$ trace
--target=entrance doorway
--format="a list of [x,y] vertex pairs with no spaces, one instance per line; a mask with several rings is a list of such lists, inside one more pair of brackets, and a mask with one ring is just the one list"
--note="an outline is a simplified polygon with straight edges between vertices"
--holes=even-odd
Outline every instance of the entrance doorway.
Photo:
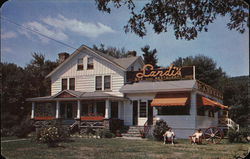
[[68,119],[73,119],[73,103],[62,103],[60,106],[60,114],[61,118]]
[[116,118],[117,120],[118,116],[118,102],[111,102],[111,118]]
[[153,125],[153,107],[151,105],[152,100],[148,100],[148,125]]
[[133,101],[133,125],[138,125],[138,101]]

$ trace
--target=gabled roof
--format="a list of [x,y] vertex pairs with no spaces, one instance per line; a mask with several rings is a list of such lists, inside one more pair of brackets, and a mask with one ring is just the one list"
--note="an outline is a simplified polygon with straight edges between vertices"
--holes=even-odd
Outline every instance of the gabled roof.
[[[104,60],[112,64],[118,68],[124,71],[126,71],[126,69],[138,59],[140,59],[142,62],[143,65],[143,61],[142,58],[138,56],[134,57],[125,58],[121,58],[121,60],[113,57],[109,55],[105,54],[101,52],[88,47],[89,46],[83,45],[82,45],[77,49],[63,62],[51,72],[45,77],[47,78],[49,77],[56,72],[64,65],[68,63],[71,59],[84,50],[88,50],[91,54],[92,53],[103,60]],[[125,60],[124,61],[124,62],[121,61]]]

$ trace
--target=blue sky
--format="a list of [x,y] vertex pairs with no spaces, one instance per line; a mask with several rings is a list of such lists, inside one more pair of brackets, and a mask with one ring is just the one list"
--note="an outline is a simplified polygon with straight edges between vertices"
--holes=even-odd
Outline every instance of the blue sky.
[[[221,68],[230,76],[249,75],[249,30],[242,35],[235,31],[231,31],[226,28],[228,17],[218,17],[216,21],[208,26],[208,32],[199,34],[197,39],[192,41],[180,40],[176,40],[171,29],[167,33],[155,34],[149,26],[147,36],[141,38],[132,33],[125,34],[123,28],[129,18],[129,11],[125,8],[113,9],[111,14],[101,12],[97,10],[94,1],[87,1],[65,0],[61,1],[57,0],[36,0],[38,1],[24,0],[20,1],[16,0],[12,0],[4,3],[1,9],[1,15],[8,18],[10,20],[22,25],[36,30],[41,33],[67,44],[75,48],[77,48],[84,44],[91,47],[95,44],[99,46],[102,42],[106,46],[124,47],[128,50],[136,50],[138,55],[142,54],[140,48],[146,45],[150,45],[151,49],[156,48],[158,52],[159,65],[167,66],[178,57],[194,56],[200,54],[208,56],[214,59]],[[67,52],[71,53],[75,50],[40,36],[6,21],[1,17],[1,61],[15,63],[20,66],[26,66],[32,58],[31,55],[34,51],[45,55],[46,59],[56,60],[59,52]],[[139,8],[147,1],[139,1],[135,4]]]

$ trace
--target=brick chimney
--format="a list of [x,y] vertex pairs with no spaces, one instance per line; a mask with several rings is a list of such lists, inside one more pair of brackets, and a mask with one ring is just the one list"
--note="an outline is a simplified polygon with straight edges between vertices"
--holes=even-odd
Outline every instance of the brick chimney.
[[128,51],[128,57],[134,57],[138,54],[137,53],[136,51]]
[[63,52],[58,54],[59,62],[60,63],[64,62],[69,56],[69,53]]

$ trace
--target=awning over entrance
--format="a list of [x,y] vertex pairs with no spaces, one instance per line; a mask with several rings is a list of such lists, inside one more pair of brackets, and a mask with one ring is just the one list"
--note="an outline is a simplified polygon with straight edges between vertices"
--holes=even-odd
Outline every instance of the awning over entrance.
[[161,94],[157,94],[153,100],[151,104],[151,106],[184,106],[188,104],[189,102],[189,94],[187,93],[173,93],[169,94],[159,93]]
[[208,106],[217,107],[223,109],[227,109],[228,107],[222,104],[207,98],[202,96],[198,96],[198,105],[201,106]]

